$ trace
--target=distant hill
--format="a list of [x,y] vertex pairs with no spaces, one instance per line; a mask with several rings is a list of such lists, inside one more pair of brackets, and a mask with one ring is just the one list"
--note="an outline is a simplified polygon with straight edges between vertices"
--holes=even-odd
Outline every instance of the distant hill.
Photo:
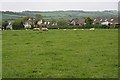
[[13,20],[20,17],[29,16],[33,16],[33,17],[37,14],[41,14],[42,15],[44,19],[48,20],[55,19],[60,19],[58,20],[63,19],[67,20],[70,19],[77,18],[90,17],[95,18],[96,17],[100,17],[107,18],[114,17],[118,15],[118,11],[114,10],[111,10],[107,11],[109,10],[103,11],[78,11],[70,10],[68,11],[30,11],[16,12],[4,11],[6,12],[2,11],[1,10],[2,14],[2,19],[5,20]]

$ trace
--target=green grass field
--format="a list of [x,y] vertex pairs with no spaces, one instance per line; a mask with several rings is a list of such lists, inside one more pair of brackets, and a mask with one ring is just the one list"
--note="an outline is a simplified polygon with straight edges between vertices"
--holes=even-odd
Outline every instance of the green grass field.
[[3,78],[45,78],[43,77],[52,78],[117,78],[118,76],[118,30],[116,29],[98,29],[100,30],[91,31],[87,30],[81,31],[83,30],[75,30],[77,31],[71,30],[65,30],[67,31],[61,30],[49,30],[48,32],[38,31],[27,30],[27,31],[23,30],[3,31],[2,44],[2,50],[3,66],[2,71],[3,69],[3,75],[2,73]]

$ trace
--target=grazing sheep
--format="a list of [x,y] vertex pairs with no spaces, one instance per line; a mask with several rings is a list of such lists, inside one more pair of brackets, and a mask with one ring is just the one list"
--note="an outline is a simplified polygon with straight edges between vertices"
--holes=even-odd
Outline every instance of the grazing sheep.
[[83,30],[85,29],[80,29]]
[[40,28],[33,28],[33,31],[40,31]]
[[72,30],[76,30],[78,29],[74,29]]
[[8,58],[8,56],[4,56],[7,58]]
[[42,28],[43,31],[48,31],[48,28]]
[[94,31],[95,29],[96,28],[91,28],[88,30]]
[[67,29],[62,29],[65,31]]

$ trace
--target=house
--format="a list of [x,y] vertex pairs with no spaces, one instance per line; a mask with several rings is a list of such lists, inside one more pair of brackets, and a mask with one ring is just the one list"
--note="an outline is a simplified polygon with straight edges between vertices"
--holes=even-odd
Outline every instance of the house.
[[42,25],[43,22],[42,19],[41,20],[37,22],[38,27],[39,26]]
[[85,20],[83,18],[79,19],[76,18],[76,19],[69,20],[68,25],[77,25],[81,26],[85,25]]
[[48,20],[47,24],[50,25],[50,22]]
[[57,22],[54,22],[50,25],[54,26],[57,26]]
[[76,25],[82,26],[85,25],[85,20],[83,19],[79,19],[76,23]]
[[113,24],[118,24],[118,17],[114,17],[109,19],[108,18],[108,22],[111,22]]
[[113,28],[117,27],[118,23],[118,17],[114,17],[110,18],[101,18],[100,23],[102,25],[110,27],[108,28]]
[[25,29],[30,29],[33,24],[34,24],[32,19],[30,18],[23,24]]
[[9,23],[6,27],[7,30],[12,30],[13,28],[12,23],[10,21]]
[[114,17],[107,19],[106,23],[107,22],[108,22],[110,26],[111,27],[115,28],[116,26],[117,24],[118,26],[118,17]]
[[68,25],[76,25],[76,21],[78,20],[73,19],[68,21]]
[[92,22],[93,25],[98,24],[99,24],[104,20],[102,18],[98,17],[93,19],[93,24]]

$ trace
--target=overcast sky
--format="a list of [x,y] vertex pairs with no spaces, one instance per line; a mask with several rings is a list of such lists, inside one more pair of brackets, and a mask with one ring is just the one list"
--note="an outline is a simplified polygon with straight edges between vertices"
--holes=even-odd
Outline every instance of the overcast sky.
[[79,10],[90,11],[94,11],[109,10],[117,10],[118,8],[118,0],[98,0],[94,1],[96,0],[91,0],[91,2],[88,2],[88,0],[69,0],[69,3],[68,0],[46,0],[42,1],[34,0],[29,0],[29,3],[28,0],[17,0],[19,1],[15,0],[17,1],[13,0],[3,0],[5,1],[1,1],[1,6],[0,10],[5,11],[17,11],[15,12],[28,10],[37,11],[48,11],[63,10]]

